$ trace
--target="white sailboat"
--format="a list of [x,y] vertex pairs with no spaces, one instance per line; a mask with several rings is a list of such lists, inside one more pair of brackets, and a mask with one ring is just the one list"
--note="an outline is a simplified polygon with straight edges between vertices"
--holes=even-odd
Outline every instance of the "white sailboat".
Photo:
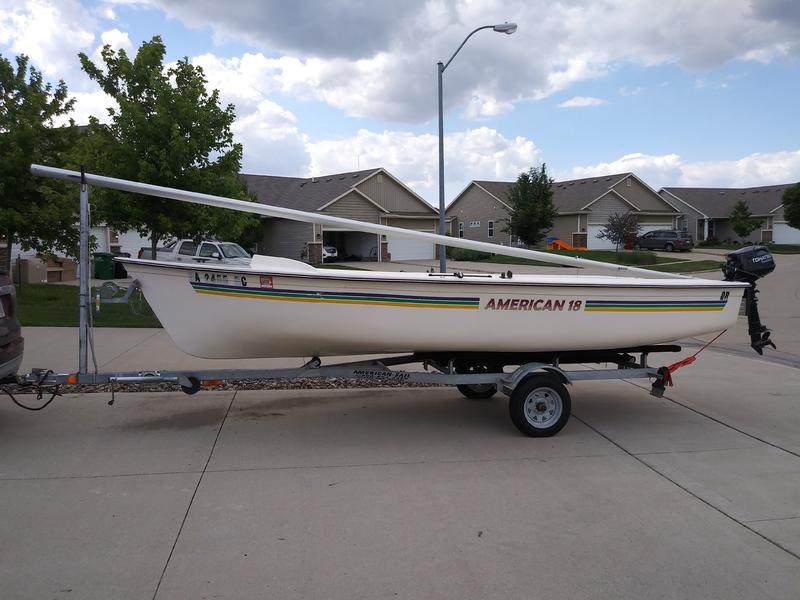
[[[255,255],[249,267],[205,264],[197,265],[118,258],[140,283],[144,296],[177,346],[187,353],[207,358],[239,358],[341,355],[402,352],[521,353],[616,349],[653,345],[728,328],[736,322],[743,295],[754,303],[754,279],[775,267],[767,250],[731,267],[725,282],[696,278],[454,238],[88,174],[33,165],[35,174],[154,196],[375,233],[574,266],[597,267],[636,277],[569,275],[484,275],[321,270],[295,260]],[[751,322],[751,337],[757,350],[769,343],[766,327]]]

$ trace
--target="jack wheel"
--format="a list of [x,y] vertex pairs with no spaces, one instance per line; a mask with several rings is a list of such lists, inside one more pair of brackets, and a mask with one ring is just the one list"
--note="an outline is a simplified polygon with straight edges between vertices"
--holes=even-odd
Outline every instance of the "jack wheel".
[[187,377],[190,385],[188,386],[181,384],[181,391],[188,395],[192,395],[196,393],[200,390],[201,386],[199,379],[192,377]]
[[511,419],[515,426],[525,435],[531,437],[551,437],[560,431],[568,421],[571,411],[571,398],[564,384],[555,377],[547,374],[538,374],[530,377],[518,386],[511,395],[509,402],[509,410]]
[[[497,393],[497,388],[495,384],[461,384],[456,386],[459,391],[467,398],[472,399],[487,399],[492,397]],[[490,366],[486,364],[471,363],[470,365],[456,366],[457,373],[465,373],[469,374],[493,372]]]

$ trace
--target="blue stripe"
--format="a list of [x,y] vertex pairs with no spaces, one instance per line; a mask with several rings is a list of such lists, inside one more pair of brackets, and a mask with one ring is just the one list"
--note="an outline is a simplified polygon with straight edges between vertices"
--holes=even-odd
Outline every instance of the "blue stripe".
[[237,291],[248,290],[258,291],[261,290],[282,293],[313,294],[317,294],[347,296],[356,298],[363,297],[379,297],[388,299],[395,298],[414,300],[466,301],[479,301],[478,297],[454,297],[432,296],[415,296],[395,294],[367,293],[347,292],[329,291],[323,292],[312,290],[296,290],[273,288],[263,288],[259,286],[239,286],[206,282],[202,282],[190,281],[192,287],[198,286],[207,287],[211,287],[223,290],[228,289]]

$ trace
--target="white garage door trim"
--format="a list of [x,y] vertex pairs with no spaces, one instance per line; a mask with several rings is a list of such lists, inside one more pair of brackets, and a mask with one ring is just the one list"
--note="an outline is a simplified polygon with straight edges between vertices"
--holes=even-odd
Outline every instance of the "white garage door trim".
[[788,225],[788,223],[774,223],[773,230],[773,242],[779,244],[800,244],[800,229],[794,228]]
[[388,242],[388,250],[391,256],[391,261],[408,260],[429,260],[434,258],[434,245],[424,241],[400,238],[395,238],[389,237]]

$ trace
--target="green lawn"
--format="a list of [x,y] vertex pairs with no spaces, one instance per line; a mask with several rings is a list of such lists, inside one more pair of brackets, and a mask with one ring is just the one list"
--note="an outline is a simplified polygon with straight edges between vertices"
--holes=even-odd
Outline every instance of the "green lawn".
[[[652,252],[642,251],[638,252],[622,251],[618,253],[611,250],[589,250],[587,251],[550,251],[546,253],[563,256],[569,256],[617,264],[636,266],[641,266],[647,268],[661,263],[690,262],[685,259],[669,257],[669,258],[659,256]],[[529,259],[498,255],[491,255],[483,253],[474,253],[474,256],[465,260],[501,264],[513,264],[552,267],[558,267],[562,265]]]
[[719,270],[721,262],[713,260],[703,260],[699,261],[684,261],[675,263],[646,266],[645,268],[658,271],[676,273],[688,273],[704,271]]
[[[767,248],[773,253],[778,254],[800,254],[800,245],[794,244],[767,244]],[[701,250],[705,248],[714,249],[736,250],[741,248],[744,246],[737,244],[725,244],[719,243],[706,245],[701,242],[701,243],[697,245],[697,250]]]
[[772,253],[779,254],[800,254],[800,245],[794,244],[772,244],[767,246]]
[[[75,327],[79,326],[79,315],[78,311],[79,293],[79,286],[51,284],[26,284],[17,286],[18,318],[23,326],[52,326]],[[95,303],[91,303],[94,325],[98,327],[162,327],[141,293],[136,292],[130,304],[101,304],[99,313],[95,312]]]
[[346,265],[339,265],[335,263],[324,264],[316,265],[316,268],[321,269],[331,269],[346,270],[365,271],[369,269],[363,269],[363,268]]

